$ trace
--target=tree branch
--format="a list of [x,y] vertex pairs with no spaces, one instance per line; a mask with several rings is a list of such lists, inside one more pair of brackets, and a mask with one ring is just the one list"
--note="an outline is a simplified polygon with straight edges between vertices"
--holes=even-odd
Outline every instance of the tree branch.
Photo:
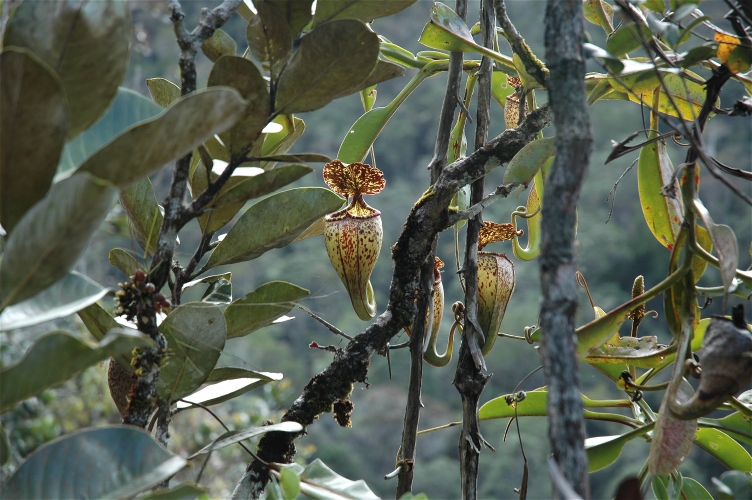
[[[549,72],[540,60],[537,59],[523,38],[516,29],[509,18],[506,12],[505,0],[492,0],[494,5],[497,20],[503,30],[503,34],[516,54],[520,57],[525,67],[525,71],[536,80],[536,81],[542,88],[546,88],[548,84]],[[520,99],[521,107],[524,100]]]
[[540,261],[542,298],[541,310],[542,352],[548,387],[549,438],[554,457],[565,478],[583,498],[589,498],[588,468],[584,445],[585,430],[580,389],[579,366],[574,343],[574,319],[578,305],[575,277],[574,246],[577,202],[589,161],[592,145],[592,138],[584,83],[585,61],[582,51],[584,25],[581,2],[577,0],[549,0],[546,13],[545,43],[547,65],[550,71],[549,96],[555,119],[557,155],[547,181],[542,210],[542,228]]
[[[365,383],[372,354],[384,351],[388,341],[413,320],[415,313],[414,299],[421,267],[430,253],[433,238],[448,225],[447,209],[453,196],[464,186],[476,180],[503,163],[510,161],[519,150],[535,138],[540,131],[551,122],[553,116],[548,104],[530,113],[518,128],[507,130],[468,157],[455,162],[444,169],[436,181],[413,207],[392,250],[394,269],[387,308],[364,332],[360,334],[339,353],[328,367],[309,381],[302,393],[283,417],[281,421],[296,421],[307,427],[322,413],[331,412],[333,403],[350,395],[355,382]],[[267,433],[259,442],[258,456],[267,462],[290,463],[295,455],[294,441],[301,435],[278,433]],[[245,495],[258,496],[269,479],[267,468],[259,462],[253,461],[233,494],[233,498],[246,498]]]

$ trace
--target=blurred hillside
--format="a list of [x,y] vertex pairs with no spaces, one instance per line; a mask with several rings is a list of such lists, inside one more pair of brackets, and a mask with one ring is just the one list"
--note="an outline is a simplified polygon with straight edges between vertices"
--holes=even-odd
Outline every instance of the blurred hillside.
[[[607,310],[629,299],[633,278],[642,273],[649,288],[666,276],[668,253],[652,236],[642,217],[637,191],[636,168],[625,174],[616,192],[612,216],[608,196],[618,179],[636,158],[636,153],[604,165],[612,140],[620,140],[645,127],[638,104],[619,101],[601,101],[592,108],[595,151],[579,205],[578,248],[579,270],[585,275],[596,304]],[[384,357],[373,358],[368,386],[356,386],[352,398],[355,405],[353,428],[343,429],[325,414],[298,443],[299,459],[319,458],[348,479],[364,479],[379,496],[393,497],[396,483],[383,481],[383,475],[393,470],[401,435],[409,365],[407,349],[391,353],[392,380]],[[395,115],[374,146],[377,165],[385,174],[387,189],[366,201],[383,212],[384,246],[372,279],[380,311],[385,307],[392,268],[389,251],[410,208],[429,184],[426,166],[431,158],[446,76],[439,75],[424,82]],[[220,363],[284,373],[284,381],[220,406],[219,415],[238,428],[276,417],[297,397],[307,380],[330,363],[331,353],[307,348],[310,343],[345,345],[302,311],[294,310],[295,320],[263,329],[248,337],[229,341]],[[285,280],[312,290],[304,305],[352,336],[368,326],[355,316],[344,288],[330,264],[320,235],[271,252],[252,262],[224,267],[233,274],[233,296],[240,297],[271,280]],[[28,413],[3,417],[30,442],[25,451],[81,422],[118,421],[103,382],[104,369],[91,369],[63,389],[48,392],[51,400],[22,410]],[[124,85],[148,96],[145,79],[160,76],[179,83],[176,46],[166,1],[132,0],[134,33],[131,63]],[[460,498],[457,453],[458,427],[419,437],[414,492],[425,492],[431,499]],[[483,422],[482,434],[497,451],[484,450],[481,459],[480,490],[483,498],[515,498],[524,468],[514,425],[504,443],[505,421]],[[301,115],[307,130],[293,151],[322,153],[334,158],[344,136],[363,111],[357,94],[338,100],[318,111]],[[525,342],[501,338],[487,360],[492,377],[482,402],[512,391],[520,380],[541,363],[536,350]],[[444,369],[424,368],[422,429],[461,419],[460,399],[452,384],[455,361]],[[739,239],[742,268],[750,264],[747,248],[752,237],[752,211],[703,171],[701,193],[716,222],[732,225]],[[752,171],[752,122],[739,119],[710,120],[705,144],[721,162]],[[521,336],[525,326],[536,324],[540,298],[537,261],[515,263],[517,282],[501,331]],[[551,496],[546,461],[548,450],[545,419],[521,419],[522,439],[530,464],[529,498],[547,498]],[[112,247],[135,248],[135,243],[111,226],[99,232],[80,268],[104,286],[115,287],[124,277],[106,259]],[[375,31],[413,52],[425,49],[416,42],[433,3],[423,0],[396,16],[374,22]],[[194,410],[178,415],[171,429],[171,445],[190,453],[223,431],[211,417]],[[617,464],[592,476],[593,498],[610,498],[621,478],[638,471],[647,456],[648,444],[638,439],[628,444]],[[201,484],[212,486],[212,498],[228,495],[249,459],[240,449],[228,448],[212,456]],[[509,1],[509,15],[537,55],[543,57],[544,0]],[[448,230],[440,238],[439,255],[447,265],[443,276],[447,305],[463,297],[455,276],[454,235]],[[707,485],[726,468],[696,447],[679,471]],[[617,398],[623,395],[597,371],[583,364],[582,377],[586,393],[593,398]],[[527,192],[492,205],[484,214],[484,219],[508,223],[511,211],[526,201]],[[658,318],[644,320],[641,335],[657,335],[664,344],[670,340],[660,298],[647,306],[658,311]],[[376,106],[388,104],[412,75],[410,71],[402,78],[379,85]],[[182,233],[177,259],[186,263],[198,241],[199,231],[195,224]],[[244,24],[237,16],[225,28],[238,43],[239,54],[245,49]],[[213,5],[207,0],[182,0],[191,26],[198,20],[200,8]],[[623,428],[611,423],[588,423],[589,436],[622,433]],[[165,197],[172,169],[166,168],[153,178],[158,200]],[[503,110],[493,102],[491,135],[503,131]],[[732,83],[723,97],[725,107],[743,94],[743,88]],[[200,53],[198,67],[201,86],[206,83],[211,63]],[[313,165],[316,172],[297,184],[322,186],[321,165]],[[592,318],[586,295],[581,292],[580,325]],[[544,385],[542,370],[520,387],[526,391]],[[703,2],[701,7],[713,16],[725,10],[720,2]],[[684,149],[671,143],[670,152],[674,165],[683,162]],[[503,181],[501,167],[486,179],[487,190]],[[443,348],[452,321],[447,306],[440,343]],[[719,274],[710,268],[703,284],[720,284]],[[94,391],[88,399],[77,399],[75,388]],[[602,31],[589,25],[595,43],[602,44]],[[512,254],[509,241],[489,249]],[[477,2],[471,2],[468,25],[477,18]],[[708,314],[721,311],[718,300],[704,312]],[[101,407],[94,416],[88,404],[98,400]],[[18,422],[36,422],[33,433]],[[661,401],[647,397],[655,409]],[[538,101],[545,101],[545,92],[538,92]],[[472,142],[472,124],[467,134]]]

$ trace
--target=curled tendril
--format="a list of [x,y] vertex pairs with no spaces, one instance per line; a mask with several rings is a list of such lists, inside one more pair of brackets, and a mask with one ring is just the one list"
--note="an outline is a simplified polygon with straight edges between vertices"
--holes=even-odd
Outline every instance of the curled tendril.
[[483,225],[480,229],[478,240],[479,250],[491,243],[502,241],[510,240],[516,237],[524,234],[524,230],[515,230],[514,226],[510,223],[500,223],[502,224],[486,221],[484,221]]

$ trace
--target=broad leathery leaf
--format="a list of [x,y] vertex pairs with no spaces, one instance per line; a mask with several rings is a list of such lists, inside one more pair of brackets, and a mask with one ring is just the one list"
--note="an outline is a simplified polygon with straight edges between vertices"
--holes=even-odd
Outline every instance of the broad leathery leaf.
[[103,298],[110,291],[85,276],[74,271],[67,275],[61,280],[34,296],[7,308],[0,315],[0,332],[29,326],[67,316],[87,307]]
[[264,2],[256,2],[257,13],[248,24],[245,33],[250,53],[260,62],[270,64],[272,77],[276,79],[279,71],[292,53],[292,34],[288,23],[284,16],[274,7]]
[[632,23],[624,25],[612,33],[609,37],[606,46],[606,50],[613,55],[618,57],[629,53],[643,46],[643,43],[648,44],[652,39],[652,33],[650,29],[647,25],[640,25]]
[[5,498],[130,498],[150,489],[179,471],[187,464],[186,460],[169,452],[144,430],[130,426],[112,426],[85,429],[63,436],[38,448],[13,474],[0,493]]
[[427,78],[437,73],[440,69],[448,67],[446,61],[435,61],[428,64],[412,78],[400,93],[384,108],[373,108],[360,117],[350,129],[346,135],[340,147],[337,157],[344,163],[361,162],[365,157],[378,136],[389,120],[412,92]]
[[230,304],[232,301],[232,283],[228,280],[219,278],[220,279],[211,283],[207,288],[201,299],[202,302],[214,303],[215,304]]
[[719,419],[699,419],[700,427],[712,427],[711,425],[702,425],[706,423],[711,423],[717,426],[719,425],[724,427],[723,432],[730,436],[732,438],[747,445],[752,445],[752,429],[750,429],[750,424],[739,411],[731,414]]
[[727,495],[735,500],[744,499],[749,499],[752,485],[749,474],[745,473],[740,470],[730,470],[721,474],[719,478],[712,478],[712,484],[721,499],[725,499]]
[[163,221],[162,207],[157,202],[153,186],[148,177],[143,177],[120,192],[119,201],[128,219],[130,228],[135,239],[147,254],[151,254],[156,250],[158,237]]
[[[661,191],[664,186],[670,183],[674,169],[667,152],[665,144],[660,140],[643,147],[640,153],[638,164],[638,187],[642,211],[647,224],[655,238],[665,247],[672,250],[680,229],[683,218],[683,208],[679,200],[663,195]],[[675,182],[675,186],[678,194],[678,182]]]
[[583,13],[585,18],[591,23],[602,27],[606,35],[610,35],[613,30],[613,6],[602,0],[585,0],[583,3]]
[[301,32],[306,25],[308,25],[312,18],[312,8],[313,0],[264,0],[266,4],[272,5],[286,20],[290,28],[291,34],[294,36]]
[[146,81],[150,94],[155,104],[162,108],[167,108],[170,104],[181,96],[181,90],[179,86],[163,78],[153,78]]
[[[287,153],[295,143],[303,134],[305,130],[305,124],[303,120],[292,115],[281,115],[273,120],[273,123],[282,124],[283,128],[280,132],[266,134],[261,151],[261,156],[269,156]],[[272,165],[261,163],[262,168],[269,169]]]
[[0,466],[4,465],[10,460],[11,456],[11,449],[7,434],[4,428],[0,422]]
[[57,386],[95,363],[121,353],[129,353],[136,347],[145,347],[151,344],[149,340],[137,332],[121,329],[109,333],[98,345],[86,342],[69,332],[57,331],[46,334],[38,339],[17,363],[0,369],[0,412],[4,412],[20,402],[38,394],[46,389]]
[[201,47],[202,52],[213,62],[216,62],[221,56],[234,56],[237,51],[237,44],[233,38],[221,29],[216,29],[213,35],[204,41]]
[[166,490],[154,490],[146,495],[146,496],[138,497],[143,500],[201,500],[210,498],[208,492],[189,480]]
[[68,130],[68,112],[61,82],[54,71],[30,52],[15,48],[6,48],[0,55],[0,107],[2,111],[0,115],[0,223],[7,233],[11,232],[23,215],[46,194],[52,182]]
[[736,235],[730,227],[725,225],[718,225],[714,223],[708,211],[699,199],[694,199],[694,209],[698,213],[708,231],[719,260],[721,276],[726,294],[732,285],[739,262],[738,245]]
[[278,381],[283,379],[283,373],[267,372],[262,372],[236,367],[220,367],[214,369],[206,380],[206,383],[215,383],[229,380],[233,380],[243,378],[256,378],[269,381]]
[[681,490],[682,494],[685,498],[696,500],[713,500],[712,496],[699,482],[692,478],[684,477]]
[[371,491],[363,480],[351,481],[341,476],[324,464],[321,460],[317,458],[299,473],[301,492],[308,497],[321,500],[327,500],[335,498],[339,498],[365,500],[375,500],[380,498]]
[[645,4],[644,4],[646,8],[650,10],[659,14],[663,14],[665,9],[665,0],[646,0]]
[[[532,391],[526,392],[526,397],[523,401],[516,403],[517,416],[545,416],[547,413],[547,388],[543,387]],[[515,406],[507,404],[505,395],[493,399],[484,404],[479,410],[478,416],[480,420],[485,420],[501,418],[510,418],[515,416]],[[630,400],[593,400],[583,395],[583,404],[585,408],[630,407]],[[590,414],[595,415],[594,413],[585,410],[586,417]]]
[[216,266],[251,260],[274,248],[280,248],[290,243],[302,232],[322,216],[332,212],[341,207],[345,200],[328,189],[318,188],[299,188],[284,191],[270,196],[250,207],[238,220],[221,243],[213,251],[202,271],[204,271]]
[[370,22],[375,19],[392,15],[402,11],[418,0],[317,0],[316,9],[314,16],[313,23],[314,27],[337,19],[356,19],[365,22]]
[[296,237],[293,242],[301,241],[310,237],[319,236],[324,234],[326,225],[325,222],[325,216],[316,221]]
[[273,380],[266,378],[250,378],[240,378],[223,381],[209,385],[188,396],[184,397],[177,405],[177,409],[189,408],[194,406],[194,404],[200,404],[204,406],[212,406],[230,400],[258,387],[263,386]]
[[127,250],[120,248],[115,248],[110,251],[108,257],[110,263],[121,271],[126,278],[134,276],[136,271],[139,270],[146,272],[144,266]]
[[338,96],[356,92],[373,70],[378,62],[379,48],[379,37],[361,22],[354,20],[340,20],[327,23],[310,32],[303,37],[297,50],[280,76],[276,98],[278,111],[289,114],[315,110],[322,107]]
[[506,69],[517,71],[511,58],[484,47],[475,43],[469,30],[463,20],[451,9],[444,4],[436,1],[431,10],[431,21],[427,23],[419,39],[420,43],[431,48],[452,52],[474,52],[486,56],[502,65]]
[[680,62],[682,68],[687,68],[708,60],[715,56],[717,47],[714,43],[709,45],[702,45],[694,47],[684,54]]
[[[677,107],[676,109],[667,96],[665,90],[661,89],[661,97],[658,108],[660,112],[676,117],[680,117],[685,120],[694,120],[700,111],[705,99],[705,90],[702,85],[690,80],[683,80],[681,75],[672,72],[668,72],[663,75],[663,79],[667,89]],[[639,104],[644,102],[648,104],[652,102],[652,92],[646,92],[640,95],[630,92],[628,95],[631,101]],[[701,79],[702,78],[690,72],[691,76]]]
[[[215,207],[213,200],[206,206],[212,209],[198,217],[198,222],[204,235],[210,234],[216,232],[230,222],[233,218],[244,205],[244,201],[228,203],[221,207]],[[191,189],[195,198],[205,191],[208,186],[206,168],[202,160],[198,162],[197,166],[191,178]],[[250,177],[246,176],[236,175],[237,169],[221,189],[219,193],[215,196],[216,200],[245,180]],[[216,180],[218,175],[213,168],[209,176],[213,182]],[[212,164],[223,165],[214,159]],[[252,173],[261,173],[261,170],[256,167],[257,172]],[[227,166],[226,161],[223,166]]]
[[300,480],[296,473],[290,468],[283,468],[280,472],[279,483],[285,499],[296,499],[300,493]]
[[232,272],[208,276],[194,280],[183,285],[182,290],[184,292],[189,289],[199,284],[204,283],[210,284],[222,279],[222,280],[231,281],[232,277]]
[[544,163],[555,154],[555,137],[550,137],[533,141],[523,147],[512,159],[509,163],[504,175],[503,181],[506,183],[517,182],[522,183],[526,188]]
[[126,130],[96,152],[79,167],[75,172],[88,172],[98,177],[109,181],[123,188],[191,151],[216,133],[226,130],[245,114],[245,103],[237,91],[230,88],[210,88],[183,97],[177,100],[162,113],[154,118],[138,124]]
[[167,364],[163,366],[157,384],[157,389],[159,396],[169,401],[175,401],[196,391],[205,381],[214,368],[224,346],[227,332],[225,319],[220,308],[212,304],[204,302],[192,302],[178,307],[171,312],[160,325],[159,329],[167,339],[171,355],[167,359]]
[[735,440],[725,433],[717,429],[709,428],[701,428],[697,430],[694,443],[703,449],[719,460],[722,464],[730,469],[737,470],[744,472],[752,472],[752,457],[748,451]]
[[60,0],[52,3],[33,1],[25,2],[17,7],[6,28],[3,40],[3,47],[14,46],[27,48],[58,73],[63,85],[70,115],[68,139],[73,139],[99,119],[112,102],[128,66],[131,27],[129,10],[125,2],[120,0],[102,0],[93,2],[82,0]]
[[655,496],[657,500],[669,500],[668,489],[668,482],[669,478],[665,476],[653,476],[651,483],[651,489]]
[[656,336],[634,337],[621,337],[617,334],[613,338],[596,349],[591,350],[587,357],[580,360],[590,364],[629,364],[639,368],[652,368],[661,364],[668,354],[675,352],[677,346],[658,345]]
[[621,435],[611,436],[602,436],[585,440],[585,448],[587,453],[589,472],[594,472],[603,469],[618,459],[624,445],[629,441],[638,437],[642,436],[654,428],[656,422],[652,422],[643,426]]
[[[648,462],[648,471],[653,475],[668,475],[675,471],[690,451],[697,429],[697,419],[687,420],[681,420],[675,417],[668,409],[668,398],[673,397],[668,390],[664,395],[660,411],[653,434]],[[677,401],[683,403],[690,399],[693,394],[693,389],[687,381],[682,379],[676,395]]]
[[[113,318],[114,317],[96,302],[83,309],[76,312],[84,325],[96,340],[101,341],[113,329],[120,330],[124,328]],[[124,352],[113,356],[116,361],[127,371],[132,373],[135,369],[131,366],[132,352]]]
[[189,460],[201,455],[223,448],[232,444],[246,440],[256,436],[262,435],[269,432],[283,432],[298,433],[303,430],[303,426],[296,422],[282,422],[282,423],[259,427],[254,427],[249,429],[229,431],[225,433],[215,440],[209,445],[203,448],[189,457]]
[[377,65],[365,81],[361,83],[363,89],[367,89],[380,83],[399,77],[404,76],[405,70],[402,66],[383,60],[378,60]]
[[[223,142],[230,153],[230,158],[239,158],[250,150],[251,145],[256,141],[267,122],[270,106],[269,96],[266,82],[257,67],[250,61],[241,57],[231,56],[223,56],[214,65],[208,79],[208,86],[227,86],[237,89],[242,97],[248,102],[241,120],[236,123],[232,128],[220,136]],[[243,105],[238,105],[242,111]]]
[[492,96],[501,107],[504,108],[506,104],[506,98],[517,90],[507,82],[508,77],[506,73],[499,71],[494,71],[492,77],[491,92]]
[[27,212],[5,242],[5,250],[0,270],[0,310],[33,296],[65,276],[84,252],[91,236],[105,218],[117,195],[117,189],[110,184],[87,175],[76,175],[55,185],[50,192]]
[[270,193],[295,181],[314,170],[306,165],[296,165],[294,164],[280,167],[270,170],[260,175],[248,178],[234,186],[219,197],[214,204],[215,207],[220,207],[227,204],[244,203],[248,200],[260,197]]
[[64,177],[66,172],[70,171],[82,164],[86,159],[124,130],[138,123],[154,117],[160,113],[160,107],[151,102],[144,96],[130,89],[120,87],[113,103],[101,119],[79,136],[65,145],[57,169],[57,178]]
[[248,293],[244,298],[233,301],[225,310],[225,318],[227,322],[227,338],[233,338],[244,336],[271,324],[277,319],[291,311],[297,302],[309,294],[309,290],[305,289],[284,281],[273,281],[260,286],[254,291]]
[[303,163],[307,162],[316,163],[328,163],[333,160],[327,156],[315,153],[300,153],[296,154],[281,154],[266,156],[254,157],[255,160],[260,161],[290,163]]

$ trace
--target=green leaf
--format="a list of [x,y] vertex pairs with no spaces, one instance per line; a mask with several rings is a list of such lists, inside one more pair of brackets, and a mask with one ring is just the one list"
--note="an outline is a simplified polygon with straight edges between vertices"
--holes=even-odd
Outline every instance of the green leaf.
[[7,233],[11,232],[23,215],[46,194],[51,184],[66,137],[68,126],[68,111],[61,83],[55,72],[30,52],[15,48],[6,48],[0,55],[0,72],[4,76],[0,81],[0,98],[3,108],[0,118],[2,137],[0,144],[0,223]]
[[374,500],[378,498],[368,487],[363,480],[351,481],[339,475],[323,463],[320,459],[316,459],[302,470],[292,466],[286,466],[293,470],[299,475],[301,492],[308,497],[321,500],[342,499]]
[[[221,207],[216,207],[214,200],[206,206],[212,209],[198,217],[198,222],[204,235],[215,233],[229,222],[245,204],[244,200],[238,202],[226,203]],[[191,179],[191,188],[195,198],[208,188],[207,176],[214,182],[219,176],[218,172],[227,167],[228,163],[221,160],[213,159],[212,170],[208,176],[203,160],[198,163]],[[235,171],[215,197],[215,201],[239,184],[252,177],[241,174],[241,169],[236,169]],[[252,172],[254,174],[262,172],[259,168],[255,167],[256,171]]]
[[170,104],[181,96],[181,90],[179,86],[166,79],[160,78],[153,78],[151,79],[147,79],[146,83],[153,101],[161,108],[167,108]]
[[660,365],[665,359],[668,354],[675,353],[676,345],[667,346],[658,344],[656,336],[632,337],[622,337],[617,335],[596,349],[591,349],[588,355],[580,360],[590,364],[629,364],[641,368],[652,368]]
[[695,500],[713,500],[712,496],[699,482],[691,478],[683,477],[682,492],[685,498]]
[[748,451],[735,440],[725,433],[717,429],[709,428],[698,428],[694,442],[700,447],[719,460],[722,464],[730,469],[738,470],[744,472],[752,472],[752,457]]
[[503,179],[504,183],[517,182],[521,182],[526,188],[533,179],[535,175],[545,162],[555,154],[555,137],[550,137],[533,141],[523,147],[514,157],[509,163]]
[[752,491],[752,481],[749,475],[739,470],[731,470],[723,473],[720,477],[720,479],[712,478],[714,486],[719,487],[721,484],[730,490],[734,500],[750,499],[750,491]]
[[737,238],[733,230],[728,226],[715,224],[712,219],[708,211],[698,198],[694,203],[695,210],[699,215],[708,231],[720,263],[720,272],[726,294],[733,284],[739,261]]
[[236,89],[247,102],[247,107],[236,103],[236,111],[245,109],[241,119],[229,130],[220,135],[232,159],[240,158],[249,151],[251,146],[260,135],[268,121],[270,105],[267,83],[257,67],[250,61],[241,57],[233,56],[223,56],[214,65],[208,79],[208,86],[228,86]]
[[125,277],[129,277],[133,276],[137,270],[145,271],[145,269],[141,263],[128,251],[120,248],[116,248],[109,251],[109,262],[123,273]]
[[[752,428],[750,428],[750,424],[739,412],[735,412],[720,419],[700,419],[700,425],[703,426],[703,424],[707,422],[724,427],[723,432],[727,434],[734,439],[748,445],[752,445]],[[739,432],[732,432],[735,430]]]
[[322,216],[331,213],[342,206],[344,200],[328,189],[316,188],[298,188],[280,192],[262,200],[249,208],[238,220],[221,243],[214,249],[202,271],[203,272],[216,266],[251,260],[274,248],[280,248],[290,243],[302,232]]
[[204,406],[212,406],[229,400],[246,393],[251,390],[282,378],[282,374],[268,374],[271,375],[278,375],[278,378],[271,378],[267,376],[253,377],[236,377],[209,385],[194,393],[189,396],[184,397],[177,405],[177,409],[185,409],[193,407],[193,404],[200,404]]
[[475,43],[470,32],[465,23],[455,12],[443,3],[435,2],[431,10],[431,20],[425,27],[419,39],[420,43],[431,48],[452,52],[474,52],[486,56],[500,64],[506,70],[517,71],[512,58],[489,49]]
[[98,301],[106,295],[109,291],[87,277],[74,271],[70,273],[61,280],[33,297],[5,309],[0,316],[0,331],[5,331],[37,324],[70,315]]
[[18,6],[6,27],[3,42],[3,47],[14,46],[27,48],[58,73],[63,85],[70,115],[68,138],[72,139],[88,128],[101,117],[112,102],[128,67],[131,26],[128,6],[124,1],[110,0],[87,2],[80,0],[60,0],[52,5],[46,2],[28,1]]
[[296,422],[284,422],[280,423],[261,427],[257,427],[241,430],[228,431],[215,440],[209,445],[203,448],[189,457],[189,460],[201,455],[223,448],[232,444],[246,440],[256,436],[262,435],[271,432],[283,432],[298,433],[303,430],[303,426]]
[[492,96],[501,107],[504,108],[506,104],[506,100],[508,96],[514,94],[516,89],[507,83],[508,74],[500,71],[494,71],[492,77],[491,92]]
[[718,47],[717,44],[707,44],[695,47],[689,50],[682,58],[680,62],[682,68],[688,68],[707,60],[711,59],[716,56]]
[[247,27],[245,32],[250,53],[260,62],[270,64],[272,78],[276,79],[278,72],[283,66],[292,52],[292,34],[286,18],[275,8],[267,3],[256,2],[257,15],[252,18]]
[[[685,120],[694,120],[700,111],[705,99],[705,89],[702,85],[694,81],[686,80],[680,75],[666,70],[663,76],[663,80],[673,101],[669,100],[665,90],[661,88],[661,97],[658,108],[660,112],[676,117],[680,117]],[[638,96],[636,91],[628,94],[629,99],[636,103],[651,103],[653,91],[643,93]],[[702,80],[698,75],[688,72],[691,77]]]
[[379,37],[361,22],[353,20],[339,20],[322,25],[303,37],[297,50],[287,65],[279,80],[276,98],[276,110],[281,113],[297,113],[321,108],[336,97],[356,92],[362,88],[362,84],[376,67],[379,53]]
[[607,35],[610,35],[613,30],[613,6],[602,0],[587,0],[583,2],[583,13],[585,18],[590,22],[601,27]]
[[167,340],[171,355],[167,358],[167,364],[163,366],[157,384],[157,389],[159,396],[169,401],[174,401],[194,392],[204,383],[215,366],[225,344],[226,334],[226,323],[220,307],[204,302],[193,302],[181,306],[172,311],[159,326],[160,332],[164,334]]
[[233,186],[218,198],[213,206],[218,207],[229,204],[244,203],[249,200],[260,197],[273,192],[297,180],[307,174],[314,170],[306,165],[289,165],[287,166],[279,167],[256,176],[251,177]]
[[398,13],[405,9],[418,0],[318,0],[313,22],[314,26],[337,19],[356,19],[365,22],[370,22],[376,18],[385,17]]
[[187,463],[184,459],[169,452],[144,430],[129,426],[108,426],[82,430],[66,435],[40,447],[18,468],[5,485],[0,493],[5,498],[130,498],[157,485],[183,468]]
[[609,53],[617,57],[622,56],[642,47],[643,43],[649,43],[652,39],[652,33],[648,25],[626,24],[612,33],[607,42],[606,49]]
[[[76,312],[84,325],[96,340],[101,341],[111,330],[115,329],[119,331],[124,328],[100,305],[95,303],[87,307]],[[131,366],[132,352],[123,352],[113,356],[116,361],[128,372],[132,373],[135,369]]]
[[273,281],[260,286],[254,291],[247,294],[244,298],[236,300],[229,305],[225,311],[225,316],[227,323],[228,338],[234,338],[247,335],[261,328],[269,325],[292,310],[298,301],[309,294],[308,290],[283,281]]
[[207,276],[206,277],[194,280],[183,285],[182,290],[184,292],[189,289],[199,284],[204,283],[212,284],[220,280],[224,280],[231,281],[232,277],[232,273],[228,272],[222,274]]
[[663,14],[665,9],[665,0],[646,0],[645,7],[659,14]]
[[79,136],[65,145],[57,169],[58,178],[82,164],[86,159],[120,133],[129,127],[138,123],[154,117],[160,113],[160,108],[145,97],[134,91],[126,88],[120,87],[113,103],[101,119]]
[[[516,403],[517,409],[517,416],[545,416],[547,413],[547,389],[544,387],[526,393],[526,397],[523,401]],[[489,401],[480,408],[478,415],[480,420],[486,420],[500,418],[510,418],[515,416],[515,406],[509,405],[506,401],[506,396],[500,396]],[[631,404],[629,400],[594,400],[582,395],[584,408],[629,407]],[[585,410],[586,417],[597,417],[598,414]]]
[[291,34],[294,36],[301,32],[306,25],[308,25],[312,18],[312,13],[311,9],[313,0],[263,0],[268,4],[273,6],[286,20],[290,28]]
[[228,280],[220,278],[220,279],[210,284],[207,288],[201,299],[202,302],[205,302],[217,304],[230,304],[232,301],[232,283]]
[[117,195],[117,190],[110,184],[87,175],[76,175],[55,185],[49,193],[25,214],[5,243],[5,251],[0,269],[0,310],[35,295],[65,276],[86,249],[91,236],[105,218]]
[[[680,229],[683,218],[683,209],[679,200],[662,195],[662,188],[671,182],[672,176],[674,170],[664,144],[661,140],[641,148],[638,164],[638,187],[642,211],[648,226],[655,237],[663,246],[671,250],[675,242]],[[652,136],[658,134],[654,132]]]
[[297,154],[279,154],[275,155],[254,157],[254,161],[280,162],[285,163],[303,163],[307,162],[314,163],[328,163],[332,161],[332,159],[325,155],[314,153],[299,153]]
[[300,479],[291,468],[283,468],[280,472],[280,484],[285,500],[293,500],[297,498],[300,492]]
[[654,428],[656,422],[652,422],[643,426],[621,435],[611,436],[603,436],[586,439],[585,446],[588,458],[589,472],[594,472],[603,469],[618,459],[624,444],[633,439],[642,436]]
[[127,216],[132,233],[139,245],[144,249],[147,254],[151,254],[156,250],[158,237],[163,221],[162,210],[156,199],[153,186],[148,177],[143,177],[120,192],[119,200],[120,204]]
[[0,424],[0,466],[4,465],[10,460],[11,456],[11,449],[7,434],[1,422]]
[[40,393],[46,389],[57,386],[76,374],[96,363],[117,354],[130,352],[136,347],[149,346],[150,342],[139,333],[122,329],[106,336],[98,345],[85,342],[69,332],[57,331],[46,334],[38,339],[17,363],[0,369],[0,412],[6,411],[16,404]]
[[669,500],[668,487],[669,477],[665,475],[660,476],[654,476],[651,482],[651,488],[657,500]]
[[[269,156],[287,153],[295,143],[303,134],[305,130],[305,124],[302,119],[288,115],[281,115],[273,120],[273,122],[282,125],[283,129],[279,132],[266,134],[262,147],[261,156]],[[262,168],[268,169],[270,166],[262,164]]]
[[[235,90],[227,88],[210,88],[183,97],[176,101],[162,113],[153,119],[142,122],[128,129],[116,137],[86,160],[76,171],[89,173],[123,188],[158,169],[164,165],[188,153],[216,133],[227,129],[243,116],[245,109],[244,102]],[[138,156],[132,153],[139,150]]]
[[378,84],[404,75],[405,70],[402,66],[383,60],[378,60],[377,65],[365,81],[361,83],[362,88],[358,90],[367,89]]
[[234,56],[237,51],[237,44],[233,38],[221,29],[216,29],[214,33],[211,37],[204,41],[201,47],[202,52],[213,62],[215,62],[223,56]]
[[181,483],[167,490],[159,490],[153,491],[145,496],[139,498],[143,500],[197,500],[201,498],[208,498],[208,492],[198,486],[194,482],[187,482]]

